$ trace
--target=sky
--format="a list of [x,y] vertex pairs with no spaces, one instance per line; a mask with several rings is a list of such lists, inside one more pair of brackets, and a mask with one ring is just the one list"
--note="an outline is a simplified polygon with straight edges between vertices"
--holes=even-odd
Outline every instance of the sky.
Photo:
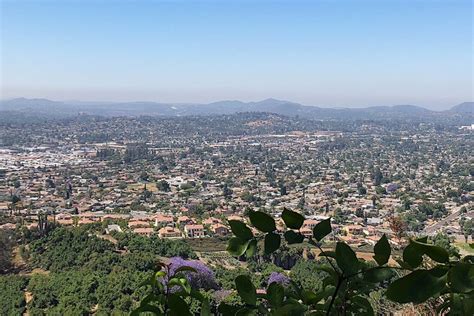
[[1,54],[0,83],[1,99],[21,97],[63,100],[189,102],[198,103],[226,100],[256,101],[271,97],[312,105],[332,107],[355,107],[400,104],[415,104],[434,109],[444,109],[465,101],[473,101],[473,5],[471,0],[422,0],[246,1],[179,1],[61,0],[51,1],[0,0],[0,45]]

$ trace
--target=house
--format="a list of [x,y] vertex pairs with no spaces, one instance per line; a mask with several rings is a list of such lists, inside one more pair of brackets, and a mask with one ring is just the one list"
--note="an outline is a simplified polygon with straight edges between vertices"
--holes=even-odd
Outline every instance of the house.
[[66,218],[62,219],[57,219],[56,222],[57,223],[61,225],[68,226],[70,226],[74,224],[74,220],[71,218]]
[[191,224],[195,222],[187,216],[179,216],[177,220],[177,223],[180,224]]
[[348,234],[356,235],[360,235],[363,234],[363,226],[359,225],[349,225],[345,226],[341,229],[344,231]]
[[300,229],[300,233],[306,237],[307,238],[309,238],[313,236],[313,230],[308,227],[304,227]]
[[370,225],[377,226],[383,223],[383,220],[381,218],[371,217],[372,218],[367,218],[367,225]]
[[104,220],[109,219],[113,220],[128,219],[130,216],[127,214],[105,214],[102,219]]
[[132,231],[136,234],[143,236],[147,236],[147,237],[151,236],[154,232],[154,229],[150,227],[139,227],[141,228],[136,228]]
[[97,222],[88,218],[80,218],[78,222],[79,225],[92,224]]
[[5,230],[14,230],[16,227],[16,225],[12,223],[5,223],[7,224],[0,225],[0,229]]
[[155,221],[155,226],[159,226],[162,225],[164,226],[175,223],[172,216],[167,216],[160,214],[159,214],[154,217]]
[[185,225],[184,229],[186,237],[193,238],[197,238],[204,237],[204,226],[199,224],[187,224],[189,225]]
[[229,229],[225,226],[219,223],[212,225],[211,228],[212,232],[216,235],[220,236],[224,236],[228,235],[229,231]]
[[281,233],[285,232],[285,225],[284,221],[280,218],[276,220],[276,225],[277,231]]
[[128,227],[131,228],[147,227],[151,227],[150,226],[149,222],[145,221],[137,220],[133,220],[135,221],[131,221],[128,223]]
[[110,225],[109,224],[105,230],[107,235],[108,234],[109,234],[114,231],[118,232],[122,232],[122,230],[119,225],[113,224]]
[[245,222],[245,221],[241,216],[235,215],[231,215],[230,217],[229,215],[227,219],[230,221],[231,220],[235,220]]
[[205,225],[211,225],[220,223],[220,220],[216,218],[212,217],[209,218],[202,221],[204,222],[201,222]]
[[160,229],[159,228],[158,234],[160,238],[181,238],[182,236],[181,232],[179,229],[172,227],[164,227]]
[[303,223],[302,227],[305,228],[307,228],[311,230],[318,224],[318,221],[313,219],[306,219]]

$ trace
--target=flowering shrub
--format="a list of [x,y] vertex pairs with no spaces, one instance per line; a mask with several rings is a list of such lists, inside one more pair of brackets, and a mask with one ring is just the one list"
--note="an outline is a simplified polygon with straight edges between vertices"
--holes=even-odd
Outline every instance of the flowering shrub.
[[186,271],[182,273],[186,278],[193,289],[198,290],[200,289],[205,290],[215,290],[219,288],[213,271],[203,263],[199,261],[193,260],[186,260],[180,257],[174,257],[170,259],[169,267],[170,265],[170,275],[174,275],[176,271],[180,268],[185,267],[189,267],[193,269],[193,271]]
[[267,283],[269,285],[275,282],[279,284],[284,286],[288,286],[290,282],[289,278],[284,274],[282,273],[276,272],[272,272],[271,275],[270,275]]

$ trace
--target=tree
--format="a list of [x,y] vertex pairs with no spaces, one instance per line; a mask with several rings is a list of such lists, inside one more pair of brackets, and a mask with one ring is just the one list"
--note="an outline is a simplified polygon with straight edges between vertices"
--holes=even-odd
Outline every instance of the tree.
[[379,195],[383,195],[387,194],[386,189],[384,187],[380,186],[376,186],[375,189],[376,193]]
[[303,210],[305,206],[305,198],[306,197],[302,196],[299,201],[297,207],[299,209]]
[[380,186],[381,182],[382,184],[383,175],[379,167],[376,167],[374,171],[373,178],[375,187],[376,186]]
[[232,196],[233,192],[231,188],[230,189],[227,183],[225,183],[223,189],[223,194],[226,199],[230,199]]
[[14,236],[12,232],[7,230],[0,230],[0,273],[6,272],[7,271],[11,268],[12,264],[12,248],[14,240]]
[[26,310],[26,304],[24,292],[23,292],[28,282],[27,278],[22,276],[12,275],[8,275],[4,276],[0,276],[0,291],[1,295],[0,304],[0,315],[22,315]]
[[377,197],[376,195],[372,195],[371,199],[372,201],[372,207],[375,208],[376,206]]
[[432,240],[434,245],[436,245],[442,248],[447,250],[451,258],[452,257],[458,257],[460,256],[458,248],[457,248],[452,245],[452,241],[449,236],[443,233],[439,233],[435,236],[434,236]]
[[156,185],[158,190],[165,192],[167,192],[171,191],[171,188],[169,184],[166,180],[160,180],[162,181],[158,181]]
[[399,242],[404,235],[405,235],[407,226],[406,224],[400,216],[393,216],[389,218],[389,220],[390,228],[393,232],[397,238]]
[[358,189],[358,194],[361,195],[366,195],[367,193],[367,189],[365,187],[361,186],[359,186]]
[[464,220],[461,227],[462,232],[465,238],[465,241],[467,244],[469,236],[472,236],[474,232],[474,221],[471,219],[467,220]]
[[287,188],[283,179],[280,179],[278,184],[280,192],[281,197],[282,196],[287,195]]

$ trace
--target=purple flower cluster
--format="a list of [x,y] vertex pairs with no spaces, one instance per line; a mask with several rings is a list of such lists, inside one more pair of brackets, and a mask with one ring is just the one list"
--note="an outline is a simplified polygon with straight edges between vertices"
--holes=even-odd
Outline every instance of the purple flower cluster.
[[285,274],[277,272],[272,272],[268,280],[268,285],[275,282],[285,286],[289,284],[289,279]]
[[198,289],[210,290],[211,289],[218,289],[219,287],[215,278],[215,274],[211,269],[201,262],[196,260],[186,260],[180,257],[174,257],[170,259],[170,275],[174,275],[175,271],[179,268],[185,266],[191,267],[197,271],[195,272],[187,271],[183,273],[186,277],[192,288],[197,290]]
[[391,183],[387,185],[386,190],[387,192],[392,193],[398,190],[399,187],[397,183]]

